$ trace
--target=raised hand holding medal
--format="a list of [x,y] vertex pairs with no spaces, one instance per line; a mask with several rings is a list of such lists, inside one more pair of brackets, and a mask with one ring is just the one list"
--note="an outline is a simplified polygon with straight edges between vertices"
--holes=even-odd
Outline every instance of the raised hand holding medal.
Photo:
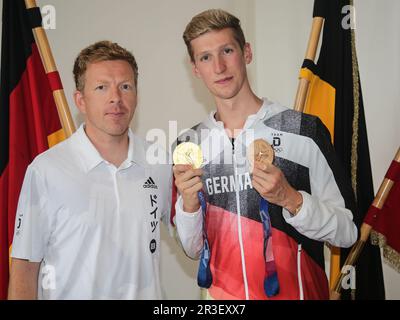
[[182,197],[183,201],[184,211],[190,213],[197,212],[200,206],[200,203],[198,197],[198,193],[203,187],[201,178],[202,174],[201,166],[203,162],[203,157],[202,152],[199,146],[190,142],[186,142],[178,145],[174,150],[173,155],[175,183]]
[[302,201],[302,195],[290,185],[282,171],[278,167],[273,164],[274,160],[274,149],[265,140],[257,139],[248,147],[248,160],[250,164],[250,170],[252,174],[252,182],[253,186],[263,198],[274,204],[282,207],[288,210],[292,214],[296,214]]
[[[182,193],[185,194],[187,202],[191,202],[190,206],[198,199],[193,199],[197,196],[202,210],[203,218],[203,236],[204,242],[198,272],[198,285],[203,288],[209,288],[212,283],[212,276],[210,266],[211,251],[208,241],[205,220],[206,222],[207,204],[202,187],[202,183],[200,177],[202,173],[200,169],[203,163],[203,155],[200,147],[193,143],[189,142],[185,142],[178,145],[175,149],[173,155],[173,161],[175,165],[174,172],[177,187],[183,197]],[[182,165],[189,165],[191,166],[190,170],[186,171]]]

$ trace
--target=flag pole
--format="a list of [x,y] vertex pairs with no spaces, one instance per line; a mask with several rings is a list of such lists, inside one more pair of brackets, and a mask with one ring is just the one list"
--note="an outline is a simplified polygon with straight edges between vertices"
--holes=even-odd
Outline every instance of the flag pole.
[[[321,17],[314,17],[313,19],[311,31],[307,49],[305,59],[310,60],[314,62],[316,55],[323,24],[325,19]],[[304,111],[304,109],[310,82],[308,79],[300,78],[297,92],[294,105],[294,110],[302,112]]]
[[[33,31],[43,64],[47,75],[52,74],[57,76],[55,77],[59,77],[55,62],[50,47],[45,31],[42,26],[33,29]],[[71,136],[76,129],[73,121],[63,89],[59,89],[53,90],[53,95],[62,127],[67,138]],[[26,9],[29,9],[37,7],[35,0],[25,0]]]
[[[355,265],[363,248],[365,244],[368,240],[372,230],[372,227],[368,224],[364,222],[361,227],[360,234],[360,238],[353,246],[344,264],[343,268],[347,268]],[[381,210],[394,184],[393,180],[386,178],[384,178],[379,189],[377,194],[371,206],[377,209]],[[342,282],[347,273],[346,270],[342,269],[342,271],[336,279],[333,289],[331,292],[330,297],[331,300],[339,300],[341,296]],[[399,148],[394,158],[397,163],[400,163],[400,148]]]
[[[305,59],[314,62],[316,57],[317,52],[321,33],[325,19],[322,17],[314,17],[313,19],[311,31],[309,40],[306,52]],[[301,112],[304,112],[305,105],[309,89],[310,80],[304,78],[300,78],[297,92],[294,105],[294,110]],[[332,289],[332,284],[334,279],[339,275],[340,265],[340,249],[336,247],[329,247],[331,252],[330,267],[330,284]]]
[[[322,17],[314,17],[313,20],[308,44],[305,56],[305,59],[314,62],[316,57],[321,33],[325,19]],[[305,105],[309,89],[310,80],[304,78],[300,78],[297,92],[294,105],[294,110],[301,112],[304,112]],[[330,266],[330,283],[332,289],[332,284],[334,279],[339,275],[340,265],[340,248],[330,246],[331,253]]]
[[[305,59],[314,62],[316,57],[317,52],[321,33],[325,19],[322,17],[314,17],[313,19],[311,31],[306,53]],[[301,112],[304,112],[305,105],[309,89],[310,80],[304,78],[300,78],[297,92],[294,105],[294,110]],[[336,247],[330,246],[331,257],[330,262],[330,286],[332,287],[333,280],[339,275],[340,267],[340,249]]]

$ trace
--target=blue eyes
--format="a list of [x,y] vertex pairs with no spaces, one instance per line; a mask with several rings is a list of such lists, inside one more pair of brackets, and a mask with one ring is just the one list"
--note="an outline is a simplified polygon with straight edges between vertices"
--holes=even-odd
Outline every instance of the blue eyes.
[[[200,57],[200,62],[206,62],[210,60],[212,56],[209,54],[205,54],[205,55]],[[221,53],[224,55],[228,55],[234,52],[235,51],[231,48],[224,48]]]
[[209,60],[210,59],[210,55],[208,53],[207,55],[201,56],[200,59],[201,62],[205,62]]
[[[130,84],[123,84],[120,86],[120,90],[125,91],[131,91],[133,88],[134,87]],[[97,91],[105,91],[107,88],[107,86],[105,85],[99,85],[94,89]]]

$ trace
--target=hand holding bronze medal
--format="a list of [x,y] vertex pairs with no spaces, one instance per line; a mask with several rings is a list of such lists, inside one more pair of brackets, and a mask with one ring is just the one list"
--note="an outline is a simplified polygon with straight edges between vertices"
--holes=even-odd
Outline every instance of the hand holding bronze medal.
[[[201,205],[203,217],[203,235],[204,243],[199,265],[198,276],[197,280],[200,287],[205,288],[209,288],[212,283],[212,276],[210,267],[211,251],[208,241],[206,227],[206,222],[205,224],[207,209],[207,204],[203,190],[198,192],[199,201]],[[202,166],[203,162],[203,156],[201,148],[197,145],[191,142],[185,142],[178,145],[175,149],[173,155],[173,161],[175,165],[179,164],[188,165],[192,165],[194,169],[198,169]]]

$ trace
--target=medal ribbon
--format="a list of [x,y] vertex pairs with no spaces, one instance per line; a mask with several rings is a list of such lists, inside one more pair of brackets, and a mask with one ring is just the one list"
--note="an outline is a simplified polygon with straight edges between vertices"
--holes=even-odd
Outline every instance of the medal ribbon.
[[207,236],[206,225],[206,219],[207,205],[203,191],[198,192],[199,199],[201,206],[203,218],[203,240],[204,242],[200,260],[197,280],[199,287],[204,288],[209,288],[212,283],[212,276],[211,272],[210,267],[211,252]]
[[[202,288],[209,288],[212,283],[212,276],[210,268],[211,251],[208,240],[206,228],[206,221],[207,205],[204,193],[201,189],[198,193],[200,203],[203,217],[203,225],[202,229],[203,237],[203,249],[202,249],[197,278],[198,286]],[[185,152],[185,159],[187,164],[191,164],[195,169],[196,164],[192,156],[193,150],[192,148],[191,152]]]
[[264,288],[265,294],[269,297],[273,297],[279,293],[279,283],[278,278],[272,247],[272,234],[270,218],[269,211],[269,205],[268,201],[261,197],[260,206],[260,214],[263,226],[264,239],[264,243],[263,250],[265,261],[265,267]]

